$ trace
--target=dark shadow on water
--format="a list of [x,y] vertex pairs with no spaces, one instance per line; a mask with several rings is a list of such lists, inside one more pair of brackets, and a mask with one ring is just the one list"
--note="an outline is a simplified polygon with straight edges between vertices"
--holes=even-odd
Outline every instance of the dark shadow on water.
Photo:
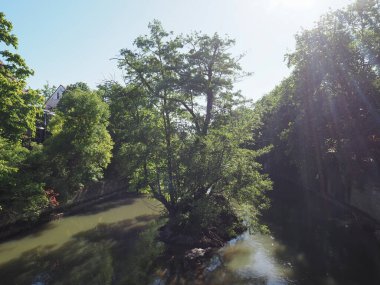
[[137,200],[142,198],[134,197],[126,197],[114,198],[114,197],[111,199],[107,199],[103,200],[101,199],[97,200],[95,204],[79,206],[69,211],[69,215],[79,215],[77,216],[91,215],[106,211],[117,207],[129,205],[134,204]]
[[137,220],[139,222],[148,222],[153,220],[158,217],[156,216],[158,215],[153,215],[154,214],[150,215],[145,215],[136,217],[135,220]]
[[[287,194],[273,199],[272,210],[265,215],[264,220],[270,227],[271,233],[278,242],[284,246],[277,249],[274,256],[278,262],[290,263],[293,273],[288,284],[323,285],[380,285],[380,248],[372,235],[354,224],[346,221],[345,213],[341,213],[325,202],[305,197],[292,196]],[[99,224],[93,229],[76,234],[71,240],[57,248],[50,246],[41,246],[24,253],[19,257],[0,265],[0,284],[11,285],[66,285],[79,284],[120,285],[149,284],[152,265],[160,250],[158,243],[154,239],[154,230],[149,232],[150,222],[157,220],[157,215],[142,215],[135,218],[109,224]],[[176,284],[221,284],[225,285],[252,284],[270,284],[266,277],[260,277],[256,280],[239,278],[223,269],[217,277],[207,283],[172,283]],[[129,205],[135,202],[134,198],[111,201],[86,209],[81,215],[93,214],[123,205]],[[45,230],[59,225],[59,223],[46,224]],[[44,235],[36,232],[37,237]]]
[[285,246],[276,251],[276,258],[285,262],[290,262],[294,274],[293,278],[299,281],[295,284],[326,285],[335,285],[339,284],[350,285],[357,285],[361,284],[372,285],[380,284],[380,247],[373,235],[348,219],[347,214],[337,209],[327,202],[306,195],[292,196],[287,192],[286,195],[280,195],[273,199],[272,210],[265,216],[265,222],[269,224],[273,237]]
[[0,284],[31,285],[37,284],[41,285],[86,284],[96,285],[127,284],[122,282],[135,270],[134,268],[138,255],[143,253],[140,245],[136,248],[142,231],[146,229],[149,222],[157,218],[157,216],[150,215],[138,217],[140,221],[144,221],[145,223],[130,219],[115,223],[109,224],[100,224],[96,228],[77,234],[69,241],[58,248],[54,248],[54,246],[41,246],[29,251],[25,252],[18,258],[11,260],[4,264],[0,265],[0,275],[1,279]]
[[[15,240],[20,240],[26,237],[30,236],[38,238],[38,237],[42,236],[45,232],[53,229],[57,227],[59,225],[56,223],[47,222],[35,224],[31,223],[23,227],[23,229],[20,229],[20,232],[13,234],[10,236],[4,239],[0,240],[0,242],[4,242],[8,240],[17,241]],[[25,228],[26,227],[31,227],[29,228]]]

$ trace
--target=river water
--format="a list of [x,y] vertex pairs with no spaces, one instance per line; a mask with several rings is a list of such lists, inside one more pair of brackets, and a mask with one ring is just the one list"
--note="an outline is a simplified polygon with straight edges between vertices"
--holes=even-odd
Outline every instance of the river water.
[[[162,250],[152,238],[155,224],[161,209],[157,202],[146,198],[127,198],[94,206],[79,214],[48,223],[33,233],[0,244],[0,284],[5,285],[97,284],[101,285],[112,284],[164,284],[158,279],[154,280],[156,272],[150,272],[155,258]],[[323,223],[304,218],[299,211],[287,210],[294,215],[278,217],[278,223],[270,224],[271,234],[245,234],[230,242],[216,253],[208,263],[200,280],[177,280],[177,284],[205,284],[214,285],[255,284],[260,285],[311,284],[331,285],[340,284],[355,284],[376,285],[380,284],[380,263],[379,246],[374,241],[371,236],[349,224],[327,219]]]
[[128,258],[135,249],[135,242],[148,223],[156,219],[159,215],[160,208],[157,202],[146,198],[127,198],[94,206],[74,216],[65,217],[59,220],[46,224],[35,232],[0,244],[0,285],[27,285],[73,284],[97,284],[101,285],[110,284],[115,280],[115,276],[121,279],[119,272],[125,272],[132,261]]

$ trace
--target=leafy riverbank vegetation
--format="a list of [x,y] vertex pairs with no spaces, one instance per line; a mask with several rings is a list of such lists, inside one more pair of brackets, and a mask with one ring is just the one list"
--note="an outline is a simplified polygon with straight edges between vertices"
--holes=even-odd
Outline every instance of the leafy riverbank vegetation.
[[[234,41],[216,34],[211,36],[199,33],[183,36],[177,36],[164,30],[157,20],[149,25],[150,34],[136,38],[134,44],[135,50],[123,49],[117,59],[118,64],[125,74],[125,84],[106,82],[100,85],[97,90],[90,90],[85,83],[76,83],[66,89],[48,125],[49,136],[41,145],[33,142],[36,121],[42,113],[43,101],[35,90],[33,102],[25,91],[25,80],[15,73],[8,84],[22,84],[20,91],[25,105],[33,109],[33,114],[19,112],[18,116],[29,115],[25,119],[28,123],[19,132],[1,127],[2,140],[9,148],[1,148],[4,167],[1,188],[2,223],[8,223],[21,217],[27,219],[36,218],[44,209],[75,200],[95,182],[103,179],[106,172],[107,179],[124,181],[126,188],[132,191],[148,193],[163,204],[169,219],[162,238],[171,243],[185,241],[175,237],[180,233],[194,238],[186,241],[189,246],[202,243],[210,245],[220,244],[242,231],[247,226],[256,225],[259,212],[269,205],[265,192],[271,188],[271,182],[262,171],[256,158],[266,152],[266,148],[255,150],[248,148],[252,141],[251,127],[252,119],[247,103],[242,95],[234,90],[234,81],[248,75],[242,71],[239,62],[240,56],[235,57],[228,51],[234,45]],[[3,18],[4,33],[10,34],[9,23]],[[11,101],[18,98],[10,96]],[[12,68],[4,65],[5,70]],[[4,121],[10,120],[11,114]]]
[[[254,112],[256,116],[254,131],[255,145],[259,149],[269,144],[273,146],[272,151],[262,161],[273,178],[291,181],[300,185],[307,191],[313,191],[324,197],[338,202],[342,204],[360,206],[361,210],[378,219],[376,193],[379,193],[380,132],[380,8],[378,1],[358,1],[345,9],[329,13],[321,17],[313,29],[304,31],[296,36],[296,50],[285,56],[292,71],[291,75],[285,79],[271,92],[255,104]],[[368,200],[372,200],[373,205],[357,202],[360,195],[368,195]]]
[[155,22],[149,25],[150,35],[137,38],[135,42],[135,50],[123,49],[118,59],[119,67],[123,69],[127,87],[111,82],[100,87],[104,91],[105,101],[109,103],[114,115],[111,119],[111,130],[115,143],[114,155],[116,163],[114,170],[121,176],[125,175],[134,187],[145,188],[165,206],[171,221],[177,226],[181,225],[181,231],[206,231],[224,221],[226,227],[229,227],[228,216],[243,209],[235,205],[243,205],[251,208],[245,213],[250,213],[253,221],[259,208],[264,208],[267,204],[264,192],[270,189],[271,183],[260,171],[261,166],[256,162],[256,158],[266,150],[250,150],[247,146],[252,141],[250,129],[251,123],[244,98],[232,88],[236,79],[246,75],[242,72],[238,61],[240,57],[234,58],[228,51],[235,42],[216,34],[212,36],[196,33],[186,36],[176,36],[163,30],[159,22]]
[[[49,85],[40,91],[27,89],[26,80],[33,73],[19,55],[5,50],[0,51],[0,223],[7,224],[19,219],[35,219],[47,208],[74,201],[99,181],[121,181],[129,191],[148,193],[163,204],[169,221],[161,230],[160,238],[168,243],[189,246],[216,246],[235,236],[247,227],[257,226],[260,212],[269,206],[268,191],[273,187],[268,175],[277,182],[284,179],[299,183],[305,191],[312,190],[326,198],[352,205],[352,190],[369,188],[379,192],[380,100],[380,6],[376,0],[360,0],[347,8],[323,15],[313,29],[303,31],[297,35],[295,51],[285,56],[292,73],[272,91],[253,105],[233,87],[235,83],[249,74],[243,71],[239,62],[242,56],[229,53],[235,42],[227,37],[197,33],[178,35],[165,31],[158,20],[149,24],[149,34],[135,39],[133,49],[122,49],[115,60],[124,75],[124,82],[106,81],[92,91],[84,82],[68,86],[48,125],[48,137],[42,144],[33,141],[37,121],[41,119]],[[0,42],[17,48],[17,39],[11,32],[12,24],[0,13]]]

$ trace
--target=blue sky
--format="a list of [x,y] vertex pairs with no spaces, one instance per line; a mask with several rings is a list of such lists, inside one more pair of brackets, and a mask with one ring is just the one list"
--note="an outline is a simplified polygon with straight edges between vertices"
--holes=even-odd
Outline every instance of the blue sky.
[[320,15],[331,9],[342,8],[354,1],[351,0],[185,0],[35,0],[2,0],[1,10],[14,25],[14,32],[19,39],[19,52],[26,60],[29,66],[34,69],[35,75],[27,81],[32,88],[39,88],[48,81],[52,85],[67,84],[83,81],[93,87],[107,79],[121,80],[121,74],[112,58],[116,56],[121,48],[132,47],[133,40],[139,35],[148,33],[147,24],[155,18],[161,21],[165,29],[180,33],[188,33],[195,30],[211,34],[215,32],[228,35],[236,40],[236,46],[232,52],[236,55],[243,52],[247,54],[241,62],[244,70],[254,72],[252,76],[237,84],[237,88],[242,90],[243,95],[256,100],[268,92],[286,76],[290,73],[284,61],[284,55],[294,49],[294,34],[305,28],[310,28]]

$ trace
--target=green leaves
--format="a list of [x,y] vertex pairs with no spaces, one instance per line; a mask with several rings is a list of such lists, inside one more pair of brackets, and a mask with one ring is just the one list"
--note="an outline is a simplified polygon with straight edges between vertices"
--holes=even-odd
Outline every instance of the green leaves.
[[[29,167],[33,160],[34,152],[24,148],[21,144],[21,140],[33,136],[36,124],[36,117],[41,113],[42,109],[43,100],[37,91],[31,90],[26,88],[26,78],[34,73],[28,68],[25,62],[21,56],[8,50],[0,50],[0,223],[5,223],[10,222],[17,218],[29,218],[36,217],[47,204],[46,196],[43,190],[43,184],[36,179],[34,169]],[[12,29],[12,24],[6,20],[5,15],[0,12],[0,43],[17,49],[17,37],[11,33]]]
[[[15,140],[19,140],[29,130],[34,134],[36,116],[41,113],[42,109],[43,100],[37,92],[32,90],[27,90],[26,85],[26,78],[34,73],[28,68],[25,62],[20,55],[11,52],[7,50],[1,50],[0,53],[0,136]],[[17,48],[17,38],[11,32],[12,28],[12,24],[6,20],[4,14],[0,12],[0,42]]]
[[107,129],[108,124],[109,112],[107,104],[102,101],[98,93],[89,91],[84,91],[77,88],[65,93],[58,105],[56,115],[52,120],[49,126],[52,130],[53,136],[46,141],[46,152],[47,182],[48,186],[59,191],[62,195],[63,199],[71,198],[74,193],[86,186],[93,181],[97,181],[103,177],[103,172],[110,162],[113,143]]
[[377,172],[380,160],[378,144],[373,140],[380,134],[379,59],[380,50],[379,39],[380,7],[378,1],[368,0],[361,0],[344,9],[329,13],[323,16],[313,29],[303,31],[296,36],[296,50],[287,56],[289,63],[293,68],[292,74],[270,93],[255,105],[256,121],[254,128],[255,148],[273,144],[273,152],[264,158],[273,175],[302,183],[306,189],[320,191],[322,195],[330,195],[335,198],[349,203],[351,188],[365,181],[379,182],[373,173]]
[[28,151],[24,148],[18,143],[13,143],[6,139],[0,137],[0,181],[9,181],[10,177],[12,177],[12,174],[16,173],[21,162],[25,160]]
[[6,223],[11,222],[16,219],[23,218],[28,219],[37,217],[42,210],[48,203],[43,187],[44,186],[36,176],[37,175],[35,167],[31,166],[35,163],[39,151],[38,148],[32,151],[22,147],[20,143],[11,141],[0,137],[0,219],[0,223]]
[[234,88],[234,81],[250,74],[242,72],[239,62],[241,56],[233,57],[229,51],[235,42],[227,37],[222,37],[217,34],[211,36],[199,33],[183,36],[176,36],[164,30],[157,20],[149,25],[150,34],[138,37],[135,41],[135,50],[126,49],[120,50],[119,67],[123,69],[128,86],[124,91],[119,87],[115,86],[107,97],[111,108],[111,129],[119,148],[115,155],[118,170],[125,170],[124,175],[129,172],[129,183],[137,188],[149,188],[153,196],[163,203],[171,216],[191,217],[187,212],[191,208],[202,216],[197,218],[203,220],[212,215],[221,215],[220,211],[211,212],[205,207],[209,201],[219,201],[217,197],[224,196],[223,201],[227,198],[250,203],[257,207],[265,204],[264,199],[257,198],[272,186],[267,178],[260,174],[260,165],[255,161],[260,152],[246,149],[251,140],[251,114],[245,106],[246,100]]
[[16,36],[10,33],[12,32],[13,26],[11,22],[7,20],[6,21],[5,14],[1,12],[0,13],[0,41],[4,43],[8,46],[10,45],[14,47],[15,48],[17,48],[18,44],[18,41]]

